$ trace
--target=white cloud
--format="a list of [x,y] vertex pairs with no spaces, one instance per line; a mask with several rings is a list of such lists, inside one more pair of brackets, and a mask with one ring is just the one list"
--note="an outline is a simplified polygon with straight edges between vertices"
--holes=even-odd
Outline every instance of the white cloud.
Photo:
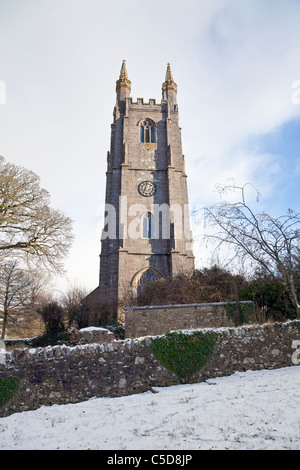
[[[241,182],[250,181],[269,197],[274,192],[282,157],[248,147],[248,139],[273,131],[300,114],[300,107],[292,103],[292,83],[300,78],[300,39],[299,35],[300,3],[296,0],[251,0],[171,1],[152,0],[151,6],[136,0],[108,2],[69,0],[10,1],[4,0],[0,3],[1,79],[6,85],[6,104],[0,106],[0,153],[9,160],[30,168],[41,176],[42,183],[51,193],[53,204],[75,219],[77,240],[68,263],[70,274],[79,279],[83,276],[92,289],[97,283],[98,255],[100,250],[99,235],[95,235],[97,208],[104,200],[105,188],[106,154],[110,144],[110,127],[115,99],[115,86],[122,60],[126,59],[133,97],[155,98],[159,101],[167,62],[171,62],[174,78],[178,85],[178,101],[191,204],[206,204],[214,198],[214,185],[232,177]],[[92,262],[87,246],[98,246]]]

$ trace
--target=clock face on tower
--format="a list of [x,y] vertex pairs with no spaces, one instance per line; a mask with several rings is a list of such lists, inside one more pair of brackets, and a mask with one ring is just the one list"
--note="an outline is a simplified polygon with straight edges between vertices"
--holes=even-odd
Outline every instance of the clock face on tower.
[[144,181],[139,184],[138,189],[139,192],[142,196],[147,197],[153,196],[156,193],[157,189],[156,185],[152,182],[148,181]]

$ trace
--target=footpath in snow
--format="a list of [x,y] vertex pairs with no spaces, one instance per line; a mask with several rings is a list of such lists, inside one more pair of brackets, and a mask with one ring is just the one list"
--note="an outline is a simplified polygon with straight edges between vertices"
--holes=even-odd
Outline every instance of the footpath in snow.
[[205,450],[210,449],[251,450],[300,450],[300,365],[276,370],[248,371],[244,373],[236,373],[229,377],[212,379],[200,384],[182,385],[165,388],[155,388],[153,392],[117,398],[96,398],[79,404],[44,407],[34,411],[19,413],[0,419],[0,449],[26,449],[115,450]]

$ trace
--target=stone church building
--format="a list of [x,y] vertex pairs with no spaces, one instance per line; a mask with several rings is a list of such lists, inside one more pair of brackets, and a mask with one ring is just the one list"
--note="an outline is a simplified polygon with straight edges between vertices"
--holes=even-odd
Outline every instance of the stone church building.
[[116,101],[111,128],[111,143],[107,158],[105,209],[105,219],[101,238],[100,271],[99,286],[84,300],[95,303],[118,303],[129,293],[138,294],[146,283],[173,276],[182,273],[191,273],[194,269],[194,259],[192,245],[192,235],[190,230],[187,182],[184,157],[182,153],[181,132],[177,101],[177,86],[173,79],[170,65],[168,64],[164,83],[162,85],[162,100],[157,104],[154,98],[145,103],[142,97],[133,102],[131,95],[131,82],[128,77],[125,60],[123,61],[119,78],[116,83]]

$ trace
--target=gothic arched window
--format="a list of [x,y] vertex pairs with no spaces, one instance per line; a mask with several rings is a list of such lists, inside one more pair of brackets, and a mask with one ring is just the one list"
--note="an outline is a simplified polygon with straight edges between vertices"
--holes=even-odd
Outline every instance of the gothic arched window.
[[138,281],[138,286],[142,287],[149,283],[153,283],[159,280],[159,277],[157,273],[150,269],[147,269],[147,270],[143,272]]
[[160,278],[161,280],[162,276],[156,269],[149,267],[145,268],[137,273],[134,277],[134,278],[132,282],[132,286],[137,289],[136,290],[137,295],[140,295],[147,284],[157,282]]
[[151,120],[147,119],[142,122],[140,126],[140,142],[143,143],[154,143],[156,142],[155,133],[155,125]]
[[153,215],[150,213],[152,212],[148,212],[142,216],[142,238],[149,239],[151,239],[153,234]]

